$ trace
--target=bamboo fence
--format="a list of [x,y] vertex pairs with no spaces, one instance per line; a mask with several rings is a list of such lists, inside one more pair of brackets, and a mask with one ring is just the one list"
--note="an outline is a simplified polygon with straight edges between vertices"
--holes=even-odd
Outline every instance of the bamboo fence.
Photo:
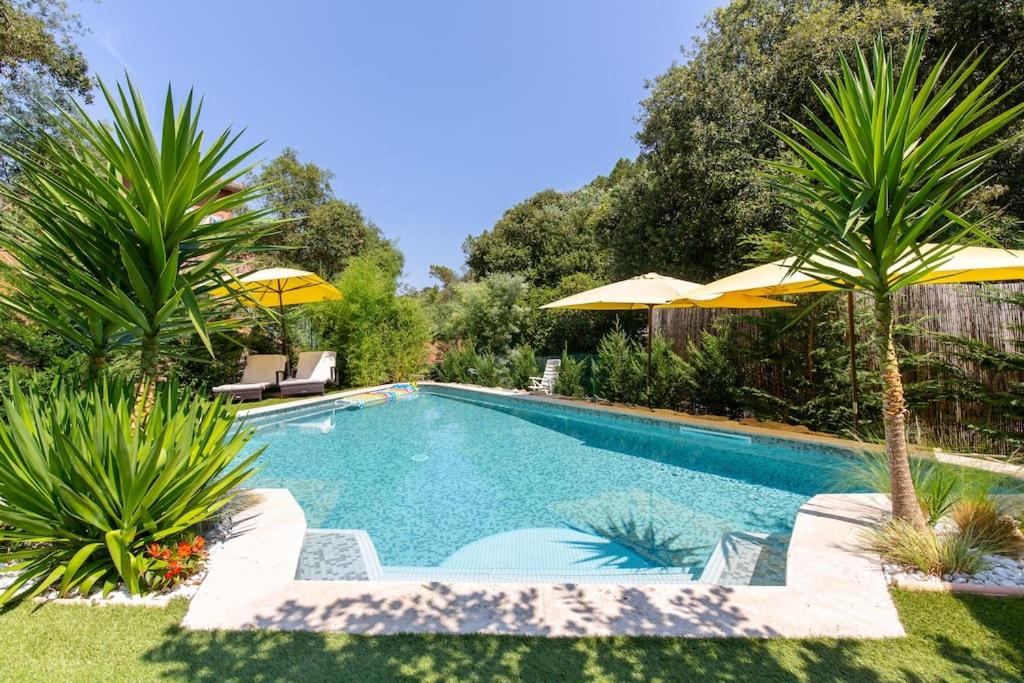
[[[895,307],[900,322],[915,324],[926,332],[901,339],[904,346],[915,355],[927,354],[940,363],[947,363],[983,380],[986,385],[997,390],[1023,378],[1006,373],[997,375],[982,373],[958,355],[954,347],[942,341],[941,335],[955,335],[985,342],[1001,350],[1024,352],[1013,341],[1024,337],[1024,307],[992,300],[983,289],[1019,294],[1024,292],[1024,282],[993,285],[934,285],[909,287],[896,294]],[[993,413],[990,408],[977,402],[951,398],[932,401],[911,414],[911,438],[921,443],[962,450],[984,450],[1009,451],[1009,445],[994,442],[967,425],[984,424],[1001,431],[1024,432],[1024,423],[1011,417]],[[677,352],[685,358],[688,342],[698,340],[701,330],[710,328],[716,320],[735,315],[734,310],[696,308],[655,310],[655,331],[670,339]],[[752,365],[743,369],[747,385],[775,395],[782,393],[781,376],[770,367]],[[936,364],[923,363],[908,372],[908,381],[934,380]],[[858,330],[858,347],[870,353],[868,330]]]

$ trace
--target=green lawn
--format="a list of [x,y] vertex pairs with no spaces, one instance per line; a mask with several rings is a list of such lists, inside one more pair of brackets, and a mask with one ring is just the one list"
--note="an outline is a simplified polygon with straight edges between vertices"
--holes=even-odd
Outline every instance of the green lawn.
[[157,680],[246,681],[301,680],[387,681],[596,680],[665,681],[722,680],[1004,681],[1020,680],[1024,669],[1024,601],[925,593],[895,592],[896,601],[910,637],[889,641],[781,640],[697,640],[648,638],[564,639],[476,636],[408,636],[366,637],[337,634],[254,632],[207,633],[182,631],[176,626],[186,608],[182,602],[165,609],[116,607],[22,606],[0,617],[0,679],[14,681]]

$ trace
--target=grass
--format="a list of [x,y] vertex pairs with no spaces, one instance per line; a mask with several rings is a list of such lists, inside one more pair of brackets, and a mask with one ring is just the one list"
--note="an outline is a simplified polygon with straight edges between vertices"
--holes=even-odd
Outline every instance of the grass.
[[895,591],[894,596],[909,637],[903,639],[879,641],[795,640],[705,640],[638,638],[545,639],[502,636],[407,636],[369,637],[334,634],[266,632],[187,632],[176,627],[186,608],[180,601],[165,609],[119,607],[23,606],[0,616],[0,668],[6,681],[129,680],[267,681],[271,680],[420,681],[493,681],[534,680],[553,681],[836,680],[853,681],[1020,680],[1024,669],[1024,600]]

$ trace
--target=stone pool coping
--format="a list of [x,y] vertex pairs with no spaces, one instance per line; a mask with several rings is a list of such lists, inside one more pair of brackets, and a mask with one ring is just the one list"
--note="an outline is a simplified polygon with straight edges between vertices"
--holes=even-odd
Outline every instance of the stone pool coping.
[[192,629],[256,629],[334,631],[365,634],[418,633],[478,633],[552,636],[637,635],[701,637],[790,637],[885,638],[905,635],[891,598],[878,555],[863,550],[861,532],[884,516],[888,499],[876,494],[824,494],[813,497],[798,511],[788,552],[787,586],[723,586],[704,584],[611,584],[355,581],[296,581],[294,577],[306,527],[303,511],[286,489],[256,489],[253,505],[236,514],[233,535],[210,563],[208,575],[190,605],[182,626]]
[[[565,406],[574,406],[581,409],[686,425],[706,430],[739,434],[770,440],[836,449],[848,453],[885,452],[884,444],[868,443],[821,433],[752,424],[729,419],[695,416],[667,409],[654,409],[616,404],[605,404],[569,397],[529,393],[524,391],[465,384],[423,381],[418,386],[433,386],[474,393],[504,397],[511,397],[527,401]],[[300,410],[361,393],[391,388],[394,383],[347,390],[291,401],[287,403],[237,411],[236,418],[260,417]],[[1006,476],[1024,479],[1024,465],[1016,465],[987,458],[913,448],[912,455],[931,457],[949,464],[985,470]]]
[[[562,396],[537,394],[500,388],[461,384],[423,381],[420,386],[435,386],[470,392],[517,398],[528,401],[565,406],[574,406],[581,409],[623,415],[629,415],[643,419],[675,423],[712,431],[740,434],[769,440],[803,444],[839,450],[847,453],[860,454],[866,452],[885,453],[885,444],[864,442],[816,432],[754,424],[723,418],[696,416],[667,409],[597,403],[593,401]],[[911,446],[912,455],[930,458],[949,464],[986,470],[1001,475],[1024,479],[1024,465],[1016,465],[980,456],[969,456]]]

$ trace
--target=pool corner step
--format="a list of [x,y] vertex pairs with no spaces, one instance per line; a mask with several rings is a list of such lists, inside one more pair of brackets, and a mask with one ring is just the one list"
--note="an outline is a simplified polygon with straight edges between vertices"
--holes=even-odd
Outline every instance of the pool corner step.
[[730,532],[724,534],[712,553],[699,580],[700,582],[722,585],[785,585],[786,555],[788,544],[788,535],[753,532]]
[[367,531],[355,529],[307,529],[295,574],[295,580],[336,580],[357,581],[380,580],[383,574],[377,553]]

